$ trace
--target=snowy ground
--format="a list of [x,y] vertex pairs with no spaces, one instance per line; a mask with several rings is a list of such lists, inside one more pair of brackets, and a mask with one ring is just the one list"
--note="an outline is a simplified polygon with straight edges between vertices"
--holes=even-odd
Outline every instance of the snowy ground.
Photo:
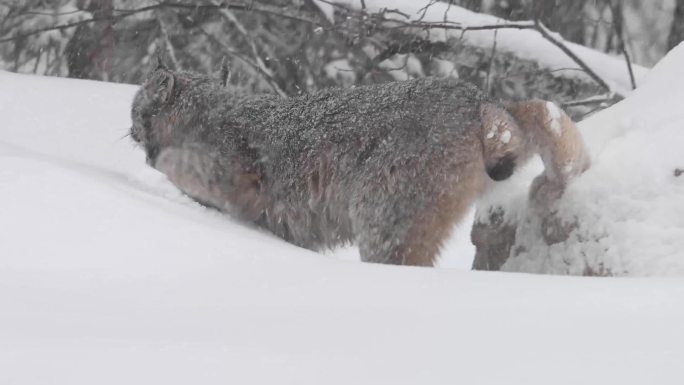
[[[335,258],[303,250],[201,207],[181,195],[159,174],[145,166],[143,153],[126,138],[133,87],[92,82],[24,76],[0,71],[0,384],[486,384],[501,383],[512,384],[681,384],[684,379],[684,280],[671,278],[613,279],[561,277],[372,265],[354,262],[354,250],[343,253],[349,258]],[[449,251],[468,253],[467,228],[452,241]],[[470,255],[449,256],[445,265],[466,264]]]

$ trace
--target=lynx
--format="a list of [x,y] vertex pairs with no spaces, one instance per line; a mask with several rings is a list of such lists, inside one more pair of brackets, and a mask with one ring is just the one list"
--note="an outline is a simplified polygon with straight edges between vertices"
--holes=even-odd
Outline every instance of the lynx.
[[463,81],[429,78],[342,89],[329,89],[298,97],[256,96],[239,93],[214,76],[172,71],[161,66],[151,72],[133,100],[131,137],[145,149],[148,164],[166,174],[179,189],[199,202],[263,227],[289,242],[315,251],[355,241],[365,262],[430,266],[453,227],[490,182],[505,180],[534,153],[540,153],[551,171],[549,178],[581,172],[588,164],[579,135],[570,119],[558,107],[539,100],[502,105],[489,99],[476,87]]

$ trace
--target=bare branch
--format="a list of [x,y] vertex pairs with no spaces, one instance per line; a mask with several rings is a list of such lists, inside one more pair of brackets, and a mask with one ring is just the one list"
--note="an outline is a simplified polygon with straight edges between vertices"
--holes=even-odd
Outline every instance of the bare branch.
[[493,67],[495,55],[496,55],[496,51],[497,39],[498,29],[494,29],[494,37],[492,47],[491,54],[489,62],[487,74],[485,86],[485,91],[489,94],[491,90],[490,85],[490,80],[491,72]]
[[613,24],[618,41],[618,49],[620,50],[624,57],[627,65],[631,83],[632,89],[636,89],[636,83],[633,71],[630,57],[626,49],[624,38],[624,36],[622,6],[620,1],[612,2],[612,9],[611,7],[613,18]]
[[168,27],[163,15],[159,14],[157,16],[157,20],[159,24],[161,32],[161,37],[164,46],[172,65],[174,70],[181,70],[181,67],[177,58],[175,51],[175,49],[170,41]]
[[22,14],[29,15],[33,15],[54,16],[59,16],[75,14],[85,12],[84,10],[78,9],[77,10],[62,12],[39,11],[30,11],[22,12]]
[[109,16],[104,16],[94,17],[74,22],[41,28],[28,32],[10,37],[0,39],[0,43],[4,43],[23,39],[35,35],[50,31],[60,31],[86,24],[101,21],[115,21],[137,14],[164,8],[170,8],[196,10],[201,9],[231,9],[245,11],[264,13],[319,26],[323,25],[317,21],[303,17],[288,14],[279,9],[263,6],[255,7],[251,4],[222,3],[218,4],[201,4],[195,5],[163,1],[156,4],[139,8],[129,9],[115,9],[116,14]]
[[622,52],[626,62],[628,69],[628,71],[630,78],[632,89],[636,89],[637,86],[636,83],[633,71],[631,58],[630,57],[626,49],[623,44]]
[[598,105],[616,102],[616,95],[612,93],[607,93],[609,94],[599,95],[593,96],[582,100],[572,101],[561,103],[561,107],[564,108],[582,106],[590,105],[594,105],[598,104]]
[[537,20],[535,22],[535,29],[547,40],[559,48],[569,57],[584,70],[586,74],[596,81],[599,85],[607,91],[612,92],[611,87],[600,77],[582,60],[575,54],[560,40],[554,37],[550,31],[544,25],[541,21]]
[[[274,80],[274,76],[270,70],[265,64],[260,56],[255,42],[251,37],[246,29],[230,10],[226,8],[220,8],[219,11],[221,15],[234,25],[240,33],[244,37],[252,52],[252,55],[256,64],[260,68],[260,72],[267,75],[267,78],[273,82],[272,87],[281,97],[286,97],[287,95]],[[216,1],[214,5],[221,6]]]
[[427,4],[424,7],[420,8],[418,12],[416,13],[420,14],[419,18],[417,19],[420,21],[422,21],[426,15],[427,12],[429,8],[438,2],[438,0],[429,0]]
[[468,31],[505,29],[535,29],[535,26],[533,22],[526,21],[518,22],[512,22],[497,24],[490,24],[470,26],[454,22],[427,22],[423,21],[403,22],[391,19],[386,19],[383,21],[399,23],[401,24],[395,28],[420,28],[425,30],[436,29],[459,30],[464,33]]
[[610,86],[599,76],[581,59],[573,52],[568,48],[562,40],[555,37],[541,21],[537,20],[533,22],[528,21],[520,22],[512,22],[501,24],[470,26],[463,25],[451,22],[446,23],[440,22],[425,22],[421,21],[405,22],[396,20],[386,19],[386,21],[400,24],[397,28],[447,29],[461,30],[464,35],[466,31],[487,30],[512,29],[533,29],[537,31],[548,41],[560,49],[570,58],[590,77],[603,88],[609,92],[613,92]]
[[[385,14],[396,14],[400,15],[406,19],[410,19],[410,15],[407,14],[397,9],[389,9],[385,8],[381,10],[378,14],[384,15]],[[344,5],[336,3],[336,2],[329,0],[317,0],[323,3],[327,4],[339,9],[346,11],[350,11],[351,9]]]
[[106,17],[95,17],[74,22],[48,27],[41,28],[25,33],[12,36],[12,37],[0,39],[0,43],[4,43],[19,40],[25,39],[25,38],[45,32],[59,30],[59,31],[68,29],[76,27],[82,25],[94,22],[106,20],[114,20],[122,18],[128,16],[120,15],[122,16]]
[[237,58],[241,60],[256,70],[257,73],[261,74],[264,79],[269,86],[277,93],[282,92],[282,91],[275,81],[273,77],[267,73],[264,73],[259,65],[250,59],[246,57],[240,53],[232,49],[222,41],[218,39],[202,28],[198,26],[197,28],[204,36],[208,38],[210,42],[222,48],[227,54]]

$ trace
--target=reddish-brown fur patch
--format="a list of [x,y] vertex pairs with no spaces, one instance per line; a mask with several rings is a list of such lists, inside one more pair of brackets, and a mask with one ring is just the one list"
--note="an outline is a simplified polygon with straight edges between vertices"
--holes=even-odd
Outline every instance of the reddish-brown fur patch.
[[475,198],[480,194],[483,188],[485,174],[481,162],[475,162],[458,169],[452,170],[459,175],[459,179],[447,187],[434,204],[423,212],[414,222],[403,245],[401,252],[404,264],[422,266],[433,266],[435,258],[438,254],[444,242],[450,235],[454,227],[463,217]]

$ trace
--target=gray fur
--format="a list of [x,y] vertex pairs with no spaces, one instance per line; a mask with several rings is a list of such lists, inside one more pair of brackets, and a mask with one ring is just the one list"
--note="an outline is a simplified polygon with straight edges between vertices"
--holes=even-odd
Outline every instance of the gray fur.
[[[149,164],[163,172],[184,192],[202,203],[233,214],[266,228],[289,242],[314,250],[356,241],[365,262],[430,264],[448,230],[480,193],[485,169],[483,153],[490,159],[488,165],[512,155],[498,144],[489,150],[483,132],[483,114],[493,111],[516,124],[504,110],[492,106],[475,86],[454,80],[428,78],[346,89],[332,89],[294,98],[245,95],[223,86],[221,79],[160,68],[152,72],[134,99],[132,137],[145,147]],[[432,237],[435,228],[440,235]],[[428,245],[434,237],[436,245]]]

